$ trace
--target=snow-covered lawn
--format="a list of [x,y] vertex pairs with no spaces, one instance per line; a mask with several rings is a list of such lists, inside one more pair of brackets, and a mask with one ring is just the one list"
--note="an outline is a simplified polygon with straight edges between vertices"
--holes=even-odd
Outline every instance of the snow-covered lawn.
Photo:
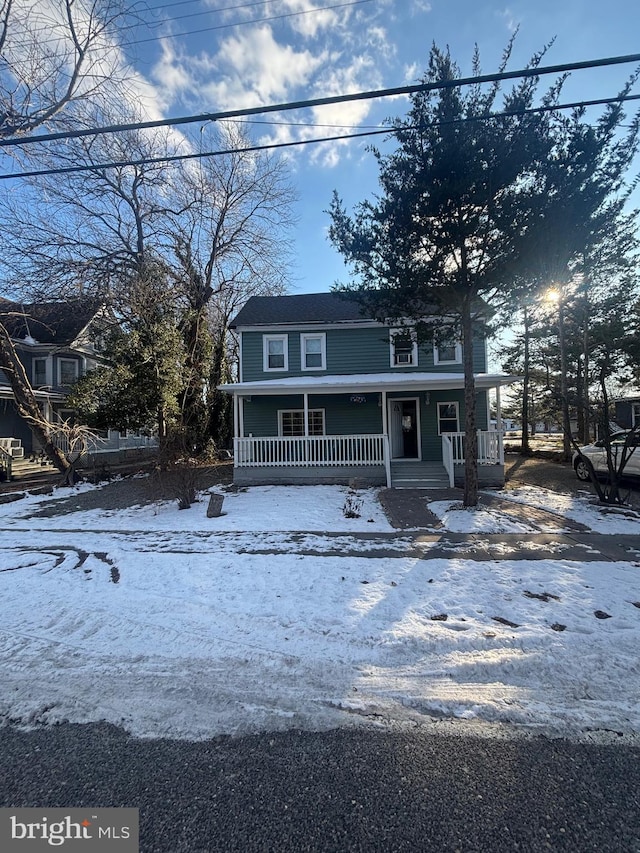
[[[224,495],[224,516],[206,519],[206,500],[181,513],[173,502],[118,511],[78,511],[48,518],[32,516],[51,498],[31,497],[0,507],[0,718],[25,723],[108,720],[138,735],[196,738],[266,729],[425,721],[434,717],[506,722],[571,733],[590,728],[640,733],[640,564],[631,551],[628,562],[580,562],[563,559],[561,547],[538,560],[466,560],[452,547],[450,559],[430,559],[428,546],[416,556],[406,531],[394,537],[373,490],[362,490],[360,519],[343,517],[347,488],[319,487],[261,487]],[[504,495],[514,501],[555,510],[601,532],[638,533],[638,520],[606,515],[579,497],[557,496],[523,488]],[[514,544],[527,541],[527,529],[487,508],[474,515],[446,504],[435,507],[449,529],[510,533]]]

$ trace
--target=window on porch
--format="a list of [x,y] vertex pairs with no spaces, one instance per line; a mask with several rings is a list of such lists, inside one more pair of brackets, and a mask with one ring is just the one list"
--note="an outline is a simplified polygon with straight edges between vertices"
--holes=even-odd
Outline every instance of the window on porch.
[[459,408],[457,402],[438,402],[438,432],[441,436],[444,433],[455,433],[459,432]]
[[[300,436],[304,436],[304,410],[290,410],[288,411],[279,411],[279,435],[283,437]],[[325,434],[325,422],[323,409],[314,409],[308,411],[308,434],[311,436],[320,436]]]

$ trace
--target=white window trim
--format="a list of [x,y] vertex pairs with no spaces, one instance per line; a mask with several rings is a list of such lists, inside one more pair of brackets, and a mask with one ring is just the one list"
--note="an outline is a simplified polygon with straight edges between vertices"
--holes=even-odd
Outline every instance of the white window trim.
[[[396,328],[390,330],[389,340],[390,352],[390,365],[392,368],[401,369],[408,367],[418,366],[418,347],[415,333],[412,329],[400,327]],[[395,350],[394,339],[396,335],[404,336],[409,335],[412,341],[411,363],[396,363],[395,358]]]
[[[326,333],[301,333],[300,338],[301,364],[301,371],[315,371],[326,370]],[[320,339],[321,343],[321,365],[309,367],[305,365],[306,359],[306,353],[305,344],[308,339]]]
[[68,387],[65,385],[63,386],[62,377],[62,363],[70,363],[74,365],[75,369],[75,374],[74,381],[79,378],[80,374],[80,363],[77,359],[69,358],[58,358],[57,363],[57,379],[59,386]]
[[[284,372],[288,371],[288,334],[265,334],[263,337],[263,372]],[[284,366],[279,368],[269,367],[269,358],[268,345],[270,341],[274,341],[276,340],[283,341]]]
[[[304,409],[285,409],[281,410],[278,410],[278,436],[283,438],[283,414],[297,413],[301,414],[304,420]],[[322,435],[326,435],[326,410],[323,408],[317,408],[311,409],[308,409],[308,415],[315,413],[321,413],[322,417]],[[303,437],[302,435],[300,436],[285,436],[288,438]]]
[[[462,364],[462,347],[461,343],[457,341],[453,342],[443,342],[440,345],[434,342],[433,351],[434,365],[441,365]],[[441,360],[439,357],[439,346],[449,346],[454,342],[455,350],[455,356],[454,360]]]
[[438,401],[437,406],[437,419],[438,435],[443,435],[443,432],[441,430],[441,426],[440,406],[454,406],[456,411],[456,420],[457,428],[454,432],[460,432],[460,419],[459,402],[455,401]]

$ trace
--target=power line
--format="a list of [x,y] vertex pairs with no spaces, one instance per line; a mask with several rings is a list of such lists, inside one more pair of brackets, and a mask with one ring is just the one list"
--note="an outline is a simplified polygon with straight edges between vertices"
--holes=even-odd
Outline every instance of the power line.
[[[409,125],[396,128],[392,127],[355,133],[286,142],[261,144],[238,149],[225,149],[214,151],[143,158],[136,160],[126,160],[80,166],[63,167],[13,174],[0,174],[0,180],[85,172],[90,171],[96,172],[111,168],[117,168],[175,162],[241,153],[248,153],[289,148],[329,142],[335,142],[382,135],[387,135],[424,128],[413,125]],[[640,100],[640,94],[544,106],[503,112],[430,123],[422,127],[438,127],[539,113],[596,106]]]
[[[201,28],[195,31],[189,31],[175,34],[170,37],[181,37],[191,35],[197,35],[207,32],[211,32],[243,26],[280,20],[307,15],[316,14],[320,12],[361,5],[367,3],[374,2],[374,0],[349,0],[349,1],[329,6],[271,16],[245,21],[216,25],[211,27]],[[129,45],[138,45],[160,40],[169,36],[154,36],[148,38],[135,40],[129,43]]]
[[[163,34],[141,39],[136,39],[126,42],[127,47],[148,43],[166,38],[176,38],[255,24],[320,13],[326,11],[360,5],[365,3],[374,2],[374,0],[346,0],[338,4],[259,18],[199,28],[198,30]],[[267,4],[268,0],[257,0],[251,2],[191,13],[163,19],[146,23],[148,27],[157,27],[183,19],[245,9]],[[68,40],[68,35],[49,39],[43,39],[40,44],[58,44]],[[141,26],[137,23],[119,27],[119,33]],[[39,32],[50,32],[52,27],[35,27],[32,31],[35,35]],[[30,42],[12,42],[13,47],[26,47]],[[179,4],[167,4],[170,6]]]
[[353,93],[349,94],[234,110],[229,110],[175,118],[115,125],[104,127],[37,135],[0,140],[0,147],[18,146],[112,133],[167,127],[239,118],[256,115],[338,104],[353,101],[367,100],[448,89],[518,78],[529,78],[552,74],[560,74],[572,71],[604,67],[640,61],[640,53],[572,63],[502,72],[399,87]]

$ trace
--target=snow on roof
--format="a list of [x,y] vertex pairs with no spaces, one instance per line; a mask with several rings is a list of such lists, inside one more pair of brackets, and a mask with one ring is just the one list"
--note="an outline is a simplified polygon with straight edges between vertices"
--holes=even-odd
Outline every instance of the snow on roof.
[[[414,389],[424,390],[447,389],[460,389],[464,387],[464,375],[460,373],[438,373],[414,372],[396,373],[385,372],[374,374],[355,374],[290,377],[221,385],[219,389],[231,394],[243,394],[316,393],[337,392],[355,390],[362,392],[373,392]],[[478,373],[474,377],[477,388],[490,388],[511,384],[519,378],[511,375]]]

